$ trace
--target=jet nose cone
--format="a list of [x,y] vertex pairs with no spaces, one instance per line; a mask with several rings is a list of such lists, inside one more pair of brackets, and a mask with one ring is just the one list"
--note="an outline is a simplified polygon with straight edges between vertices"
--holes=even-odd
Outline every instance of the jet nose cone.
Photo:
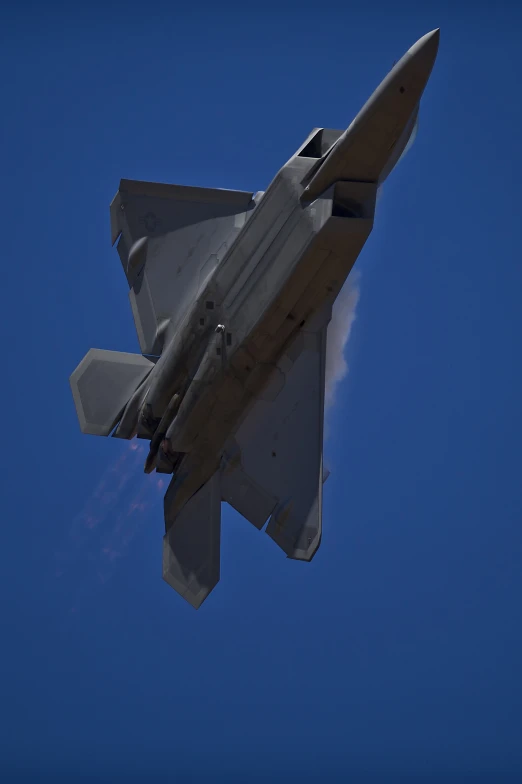
[[417,67],[420,67],[430,72],[432,68],[437,55],[440,36],[440,29],[438,28],[421,37],[407,52],[411,59],[415,60]]
[[438,51],[440,32],[438,28],[420,38],[400,59],[377,88],[347,129],[339,138],[333,147],[312,171],[312,177],[302,192],[301,201],[310,201],[317,197],[337,180],[357,180],[375,183],[387,175],[404,150],[416,121],[419,103],[431,73]]

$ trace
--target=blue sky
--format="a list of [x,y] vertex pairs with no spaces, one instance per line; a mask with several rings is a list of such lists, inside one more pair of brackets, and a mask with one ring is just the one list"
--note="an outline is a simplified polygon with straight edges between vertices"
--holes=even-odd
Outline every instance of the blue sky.
[[[350,4],[281,4],[208,6],[108,4],[104,10],[1,6],[2,115],[3,379],[2,523],[0,549],[1,622],[0,775],[4,781],[69,782],[519,781],[522,776],[522,492],[520,447],[522,428],[522,277],[520,201],[522,120],[520,40],[521,12],[506,4]],[[438,25],[442,29],[439,56],[422,104],[417,141],[384,186],[372,236],[358,261],[360,297],[346,356],[349,369],[330,411],[326,455],[332,472],[325,489],[323,543],[312,565],[288,561],[269,539],[228,509],[224,515],[221,583],[198,613],[191,609],[161,580],[162,492],[126,442],[81,436],[67,379],[89,347],[138,351],[123,272],[110,240],[108,207],[121,177],[261,191],[314,126],[345,127],[392,65],[417,38]]]

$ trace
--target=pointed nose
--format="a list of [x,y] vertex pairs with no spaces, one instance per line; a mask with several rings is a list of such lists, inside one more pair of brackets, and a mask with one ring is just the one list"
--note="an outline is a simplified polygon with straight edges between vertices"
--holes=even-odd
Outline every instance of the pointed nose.
[[434,60],[438,50],[440,35],[440,28],[437,28],[423,35],[408,51],[412,55],[414,55],[421,51],[426,52],[432,52],[432,57]]
[[339,180],[358,180],[377,183],[390,159],[391,152],[400,141],[407,142],[409,135],[403,136],[415,121],[419,103],[433,67],[437,55],[440,33],[438,28],[420,38],[395,65],[377,88],[347,129],[339,138],[335,145],[324,157],[318,169],[314,169],[312,178],[303,190],[301,201],[311,201],[322,193],[333,183]]
[[427,81],[433,67],[438,51],[440,35],[440,29],[438,28],[422,36],[408,51],[404,59],[408,59],[417,72],[418,77]]

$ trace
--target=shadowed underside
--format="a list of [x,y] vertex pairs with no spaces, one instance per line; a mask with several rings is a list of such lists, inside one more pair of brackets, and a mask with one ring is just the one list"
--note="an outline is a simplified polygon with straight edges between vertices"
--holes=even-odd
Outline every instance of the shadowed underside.
[[422,37],[393,68],[345,132],[316,128],[279,172],[263,194],[122,180],[111,206],[111,229],[129,286],[129,296],[142,354],[138,355],[91,349],[69,379],[83,433],[130,439],[136,436],[151,441],[145,469],[172,476],[165,498],[164,579],[194,607],[199,607],[220,578],[221,501],[226,501],[258,529],[263,528],[288,557],[310,562],[320,545],[322,531],[323,431],[326,346],[332,306],[372,229],[377,189],[409,146],[416,131],[420,99],[436,58],[439,30]]

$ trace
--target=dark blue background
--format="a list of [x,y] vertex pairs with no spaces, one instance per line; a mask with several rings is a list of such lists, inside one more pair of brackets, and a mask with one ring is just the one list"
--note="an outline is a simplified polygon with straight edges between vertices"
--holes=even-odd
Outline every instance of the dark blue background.
[[[522,543],[521,420],[522,276],[520,202],[522,118],[521,15],[514,4],[256,4],[245,2],[233,6],[116,4],[75,7],[27,5],[1,7],[2,118],[1,122],[2,328],[3,334],[2,417],[0,778],[9,781],[213,782],[249,781],[520,781],[522,777]],[[314,126],[345,128],[385,73],[418,37],[440,25],[440,54],[423,102],[417,142],[384,186],[373,233],[358,262],[361,296],[346,356],[350,369],[329,414],[323,546],[311,565],[287,561],[271,541],[230,510],[224,510],[222,581],[199,612],[194,612],[161,580],[162,490],[140,471],[143,458],[124,442],[81,436],[67,379],[89,347],[138,351],[123,272],[110,242],[108,207],[121,177],[261,191]]]

